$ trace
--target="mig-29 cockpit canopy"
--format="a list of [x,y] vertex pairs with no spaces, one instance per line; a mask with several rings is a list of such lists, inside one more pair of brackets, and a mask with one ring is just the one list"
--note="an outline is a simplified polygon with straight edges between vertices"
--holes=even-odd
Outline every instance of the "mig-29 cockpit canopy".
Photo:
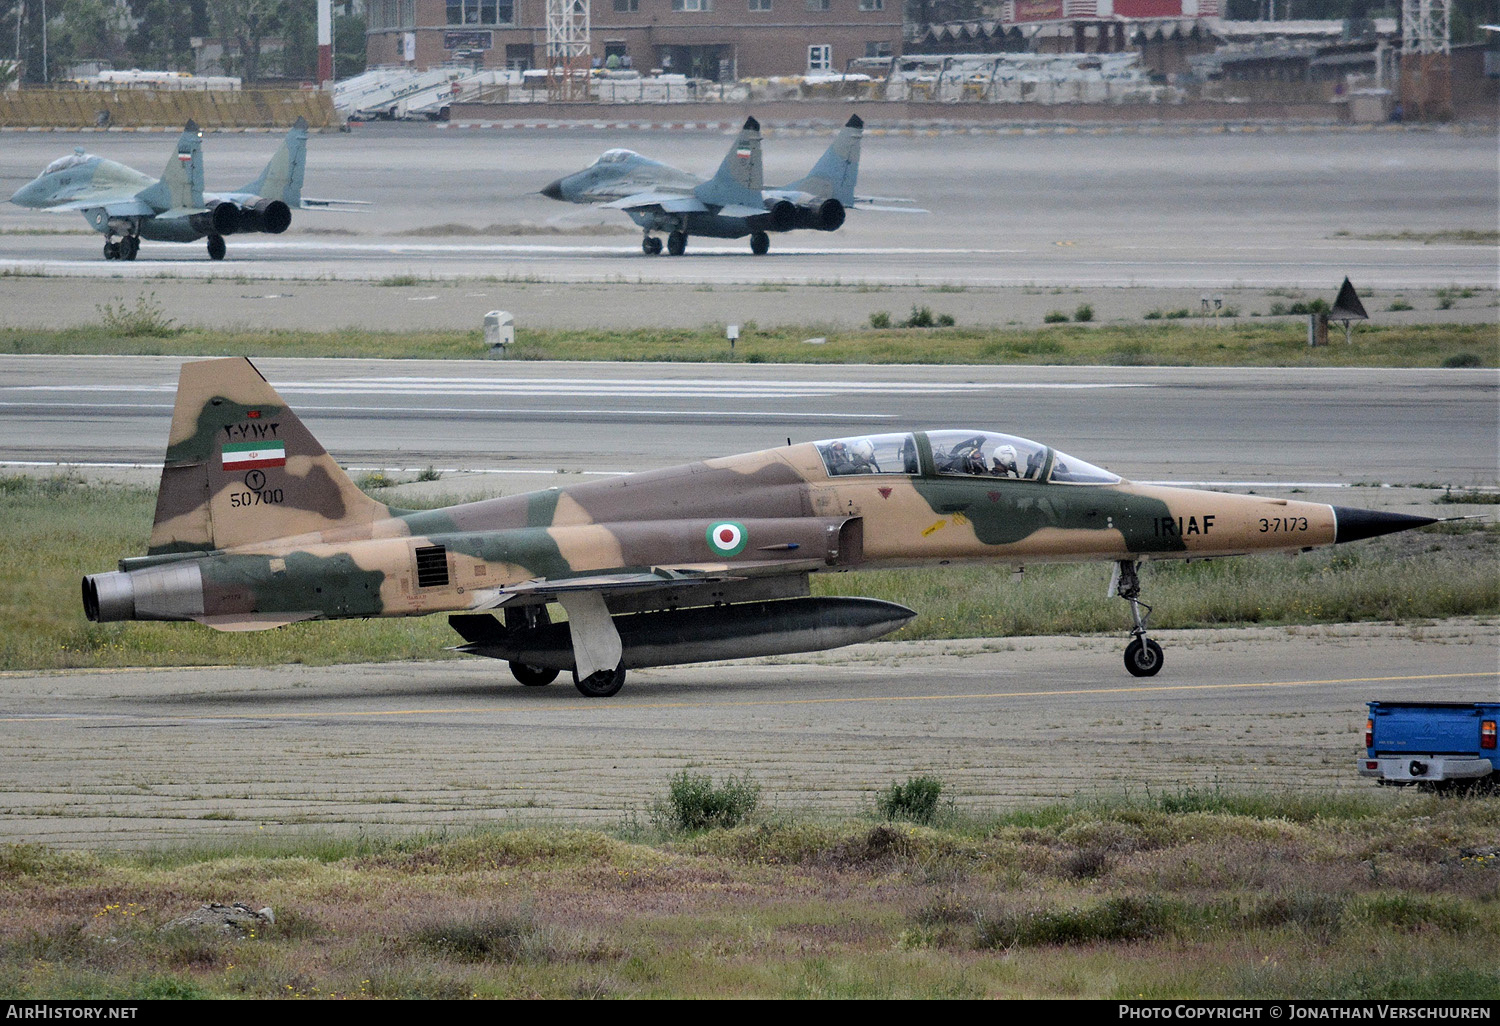
[[597,160],[596,164],[604,165],[621,163],[639,155],[635,151],[624,148],[616,148],[605,151]]
[[76,148],[74,152],[63,157],[57,159],[48,164],[42,173],[44,175],[55,173],[87,162],[96,159],[93,155],[87,153],[81,148]]
[[868,474],[969,476],[1051,483],[1084,484],[1114,484],[1121,480],[1118,476],[1055,449],[1024,438],[987,431],[945,430],[929,432],[880,434],[816,442],[829,477]]

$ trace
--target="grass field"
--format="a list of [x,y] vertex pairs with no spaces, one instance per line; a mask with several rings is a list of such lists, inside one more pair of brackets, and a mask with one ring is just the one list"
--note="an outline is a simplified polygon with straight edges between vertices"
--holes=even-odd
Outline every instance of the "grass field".
[[[223,664],[339,663],[442,657],[455,638],[443,617],[299,624],[268,632],[225,634],[181,623],[88,623],[82,614],[78,583],[84,574],[113,569],[120,556],[144,554],[154,508],[154,488],[88,484],[79,478],[0,477],[0,616],[8,627],[0,636],[0,669]],[[1500,613],[1500,524],[1475,521],[1444,525],[1287,558],[1279,555],[1150,565],[1143,576],[1156,628],[1416,619]],[[1109,567],[1099,564],[1032,567],[1019,579],[1004,570],[966,567],[814,576],[816,594],[863,595],[903,603],[919,611],[918,620],[890,637],[898,640],[1124,631],[1129,617],[1124,603],[1104,597]]]
[[[817,325],[763,330],[746,323],[733,353],[726,344],[723,324],[691,330],[645,329],[603,332],[519,330],[509,355],[513,359],[656,361],[1094,365],[1500,367],[1500,334],[1495,325],[1438,324],[1357,328],[1355,342],[1308,348],[1304,317],[1239,318],[1216,328],[1172,320],[1139,325],[1060,324],[1044,328],[980,329],[958,327],[843,330]],[[30,354],[254,355],[264,357],[482,358],[487,354],[479,331],[378,332],[362,331],[225,331],[177,326],[146,296],[134,304],[104,304],[99,327],[56,330],[0,328],[0,352]],[[811,336],[826,340],[818,345],[805,343]]]
[[[947,806],[930,826],[867,816],[836,821],[787,811],[760,812],[738,826],[688,833],[623,821],[615,830],[509,829],[375,841],[353,836],[284,840],[268,835],[233,845],[118,855],[0,846],[7,914],[0,924],[0,994],[7,998],[760,997],[1406,998],[1493,1000],[1500,997],[1500,856],[1500,798],[1453,798],[1371,791],[1316,796],[1208,789],[1092,798],[982,818]],[[222,934],[167,924],[210,901],[272,907],[276,924]]]

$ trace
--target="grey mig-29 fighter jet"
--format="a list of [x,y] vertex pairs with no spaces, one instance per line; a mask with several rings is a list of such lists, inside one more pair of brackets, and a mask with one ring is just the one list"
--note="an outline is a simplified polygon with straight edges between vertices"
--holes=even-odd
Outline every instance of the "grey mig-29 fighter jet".
[[235,192],[205,193],[201,149],[202,131],[189,120],[159,180],[115,161],[88,154],[82,148],[49,164],[40,175],[10,197],[13,204],[56,212],[76,210],[104,237],[104,259],[136,260],[142,239],[188,243],[206,237],[209,258],[220,261],[226,254],[225,235],[251,233],[280,234],[290,226],[292,209],[321,209],[364,204],[359,201],[304,198],[301,194],[305,165],[308,123],[300,117],[258,177]]
[[[846,210],[855,207],[917,213],[915,208],[873,206],[880,198],[855,196],[863,123],[857,115],[851,117],[808,176],[785,186],[766,189],[763,182],[760,124],[752,117],[748,118],[713,179],[705,180],[627,149],[611,149],[585,170],[557,179],[541,190],[543,195],[557,200],[620,209],[645,230],[641,248],[648,255],[659,254],[663,246],[653,231],[668,232],[667,249],[671,255],[682,255],[690,235],[724,238],[750,237],[751,252],[761,256],[770,250],[769,233],[806,229],[835,231],[844,223]],[[893,203],[910,201],[886,199]]]
[[[618,692],[629,668],[820,650],[872,639],[901,627],[917,614],[902,605],[866,598],[809,597],[810,573],[983,562],[1011,567],[1040,562],[1095,561],[1113,564],[1112,593],[1130,602],[1134,620],[1124,665],[1133,676],[1154,676],[1163,666],[1162,649],[1147,634],[1138,569],[1144,562],[1300,550],[1421,527],[1433,518],[1284,499],[1134,483],[1044,444],[987,430],[894,431],[806,443],[421,512],[393,508],[362,493],[278,394],[246,359],[219,359],[182,365],[148,552],[81,581],[84,612],[90,621],[179,620],[229,631],[255,631],[307,620],[448,614],[466,653],[506,660],[518,682],[537,687],[570,670],[581,693],[602,698]],[[552,602],[567,612],[566,624],[551,621]]]

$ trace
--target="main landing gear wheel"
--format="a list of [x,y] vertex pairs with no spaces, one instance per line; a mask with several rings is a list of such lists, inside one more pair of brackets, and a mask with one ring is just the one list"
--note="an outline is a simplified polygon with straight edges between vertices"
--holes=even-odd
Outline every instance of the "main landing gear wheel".
[[545,686],[553,682],[559,674],[559,670],[552,668],[534,666],[511,660],[508,665],[511,673],[516,680],[521,684],[528,687],[536,687]]
[[585,678],[580,678],[575,668],[573,675],[575,686],[584,696],[601,698],[614,696],[622,687],[627,673],[621,664],[612,670],[601,670]]
[[645,255],[652,256],[659,255],[662,249],[662,243],[660,239],[652,236],[645,236],[642,240],[642,250]]
[[756,255],[763,255],[768,252],[770,244],[769,236],[765,232],[758,231],[751,233],[750,240],[750,245],[752,253]]
[[1131,606],[1134,626],[1131,631],[1132,639],[1124,652],[1124,661],[1127,671],[1135,677],[1154,677],[1160,670],[1164,662],[1163,650],[1158,644],[1147,637],[1147,623],[1151,610],[1150,606],[1140,601],[1141,588],[1138,572],[1138,564],[1131,560],[1118,561],[1114,579],[1110,589],[1112,594],[1128,601]]
[[103,255],[105,260],[113,260],[120,259],[121,255],[121,244],[117,242],[107,240],[103,245]]
[[685,232],[675,231],[668,235],[667,247],[669,254],[673,256],[681,256],[685,251],[688,237]]
[[1164,660],[1163,651],[1157,643],[1147,638],[1136,638],[1129,643],[1124,654],[1124,662],[1127,669],[1133,676],[1140,677],[1154,676],[1160,669]]
[[135,236],[125,236],[119,241],[120,257],[125,260],[130,261],[135,260],[139,250],[140,244],[139,238]]
[[223,237],[218,235],[209,235],[207,241],[207,249],[209,257],[215,261],[224,259],[227,249],[226,244]]

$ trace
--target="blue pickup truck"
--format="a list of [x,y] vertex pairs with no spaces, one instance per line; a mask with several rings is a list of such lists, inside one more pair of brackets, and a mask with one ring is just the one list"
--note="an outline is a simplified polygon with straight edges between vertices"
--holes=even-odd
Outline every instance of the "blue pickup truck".
[[1500,719],[1500,702],[1455,703],[1370,701],[1365,734],[1366,754],[1359,764],[1359,774],[1376,778],[1383,785],[1421,785],[1435,790],[1467,786],[1494,787],[1500,780],[1500,756],[1497,752],[1497,723]]

